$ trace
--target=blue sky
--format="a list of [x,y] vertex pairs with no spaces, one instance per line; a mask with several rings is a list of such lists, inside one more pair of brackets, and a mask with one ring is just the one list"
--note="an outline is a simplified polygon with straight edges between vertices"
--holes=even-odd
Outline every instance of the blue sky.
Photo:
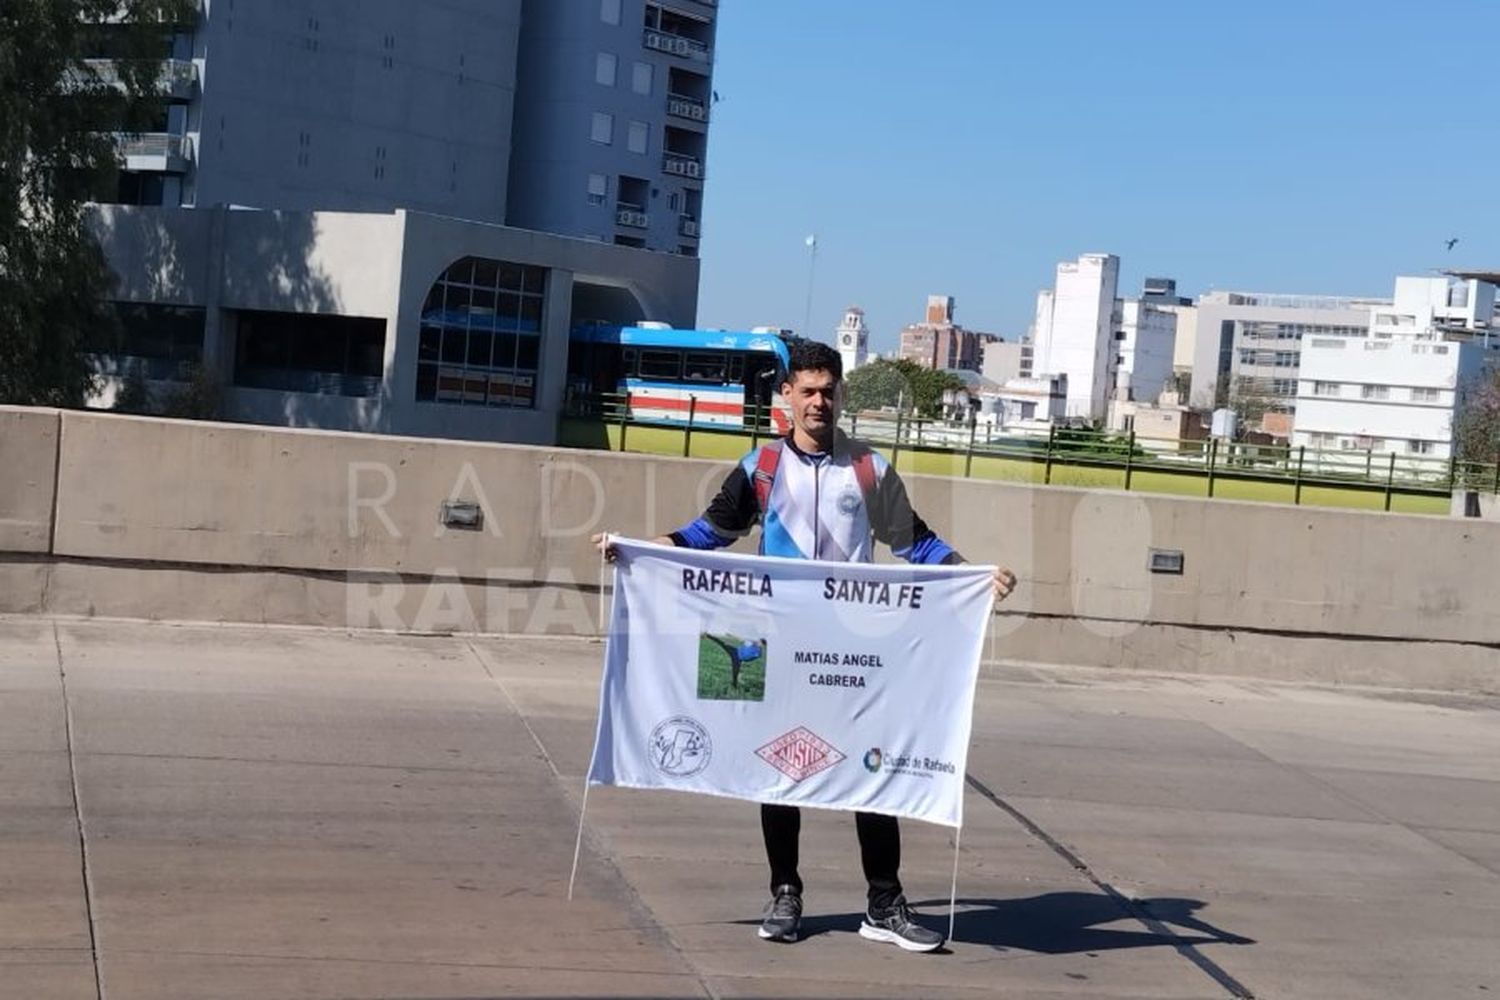
[[877,350],[894,346],[899,327],[920,318],[927,293],[953,294],[961,324],[1013,338],[1022,334],[1057,261],[1097,250],[1122,257],[1122,292],[1135,293],[1146,275],[1176,277],[1183,295],[1218,288],[1307,293],[1389,295],[1394,275],[1447,266],[1500,267],[1495,188],[1500,162],[1493,2],[1474,2],[1128,3],[1018,3],[1011,0],[722,0],[705,200],[699,326],[737,328],[766,324],[802,328],[808,281],[807,233],[819,234],[811,333],[828,340],[846,304],[865,307]]

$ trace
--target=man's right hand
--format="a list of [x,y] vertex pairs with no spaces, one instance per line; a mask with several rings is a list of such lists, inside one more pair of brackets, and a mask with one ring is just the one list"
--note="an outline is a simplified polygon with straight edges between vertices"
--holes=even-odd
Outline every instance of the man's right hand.
[[600,551],[605,562],[614,562],[617,556],[617,552],[613,543],[608,541],[609,537],[609,533],[596,533],[591,537],[591,541]]
[[[618,556],[614,543],[606,541],[612,533],[597,533],[591,536],[591,541],[600,551],[606,562],[614,562]],[[675,546],[677,542],[669,535],[662,535],[651,540],[654,544],[670,546]]]

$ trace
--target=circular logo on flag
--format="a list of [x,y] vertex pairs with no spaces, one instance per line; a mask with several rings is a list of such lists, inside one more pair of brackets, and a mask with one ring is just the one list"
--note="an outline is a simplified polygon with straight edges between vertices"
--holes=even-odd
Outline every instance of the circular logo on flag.
[[882,751],[878,748],[872,748],[865,753],[863,760],[863,765],[870,773],[878,773],[881,769],[883,761]]
[[859,508],[861,501],[861,495],[853,489],[846,489],[837,497],[837,506],[840,512],[846,515],[853,515]]
[[648,745],[648,754],[654,766],[663,773],[675,777],[690,777],[704,770],[711,759],[712,745],[706,729],[694,719],[686,716],[674,716],[661,722],[652,730]]

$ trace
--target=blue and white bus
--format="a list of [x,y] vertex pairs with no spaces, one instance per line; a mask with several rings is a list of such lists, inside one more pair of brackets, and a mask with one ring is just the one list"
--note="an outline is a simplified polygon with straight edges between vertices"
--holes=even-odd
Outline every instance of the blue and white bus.
[[748,427],[758,413],[780,433],[788,426],[778,391],[780,374],[785,372],[790,355],[779,333],[671,329],[655,325],[625,326],[586,324],[573,329],[569,353],[569,386],[577,394],[617,393],[624,396],[630,419],[686,424],[691,407],[694,425],[711,424]]

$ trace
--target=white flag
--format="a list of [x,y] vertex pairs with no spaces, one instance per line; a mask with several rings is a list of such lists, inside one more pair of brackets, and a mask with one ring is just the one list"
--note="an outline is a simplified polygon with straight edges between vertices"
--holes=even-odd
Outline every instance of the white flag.
[[618,555],[596,743],[588,777],[589,783],[698,792],[758,801],[867,811],[960,826],[975,682],[992,599],[991,567],[834,563],[707,552],[614,538]]

